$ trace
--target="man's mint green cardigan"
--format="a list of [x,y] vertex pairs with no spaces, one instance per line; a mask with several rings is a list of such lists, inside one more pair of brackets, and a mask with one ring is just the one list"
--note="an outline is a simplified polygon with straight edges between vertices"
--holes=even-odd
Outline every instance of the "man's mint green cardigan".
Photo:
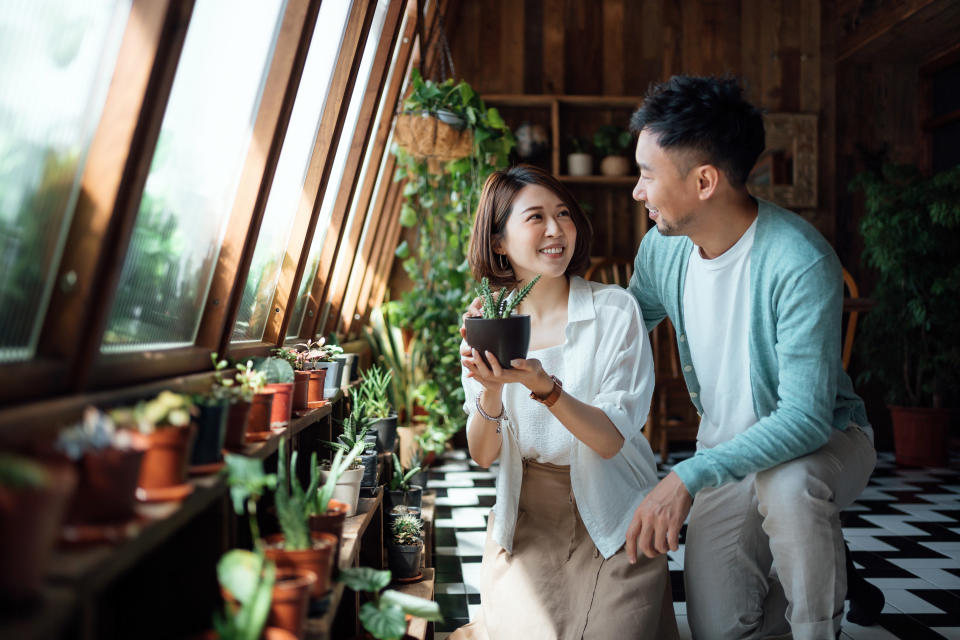
[[[850,422],[868,426],[863,401],[855,394],[851,380],[843,370],[841,356],[841,329],[843,294],[842,268],[834,251],[816,229],[795,214],[760,199],[755,239],[750,257],[749,372],[744,372],[742,383],[750,383],[757,423],[730,440],[703,451],[673,467],[692,496],[704,487],[716,487],[817,450],[828,441],[832,429],[844,430]],[[638,299],[648,331],[668,316],[674,324],[686,385],[699,414],[703,414],[698,381],[685,335],[682,299],[687,266],[694,244],[687,236],[662,236],[655,227],[646,234],[638,251],[629,290]]]

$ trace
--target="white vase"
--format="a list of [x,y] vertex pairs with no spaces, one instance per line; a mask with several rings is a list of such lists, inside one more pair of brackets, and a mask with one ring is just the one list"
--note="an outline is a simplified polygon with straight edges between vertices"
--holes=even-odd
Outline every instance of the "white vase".
[[[335,487],[332,498],[348,505],[349,509],[346,515],[349,517],[356,514],[358,504],[360,488],[364,470],[361,465],[358,469],[349,469],[342,474]],[[324,483],[330,471],[324,469],[320,469],[321,479]]]
[[592,174],[592,156],[587,153],[572,153],[567,156],[568,168],[568,174],[572,176],[588,176]]

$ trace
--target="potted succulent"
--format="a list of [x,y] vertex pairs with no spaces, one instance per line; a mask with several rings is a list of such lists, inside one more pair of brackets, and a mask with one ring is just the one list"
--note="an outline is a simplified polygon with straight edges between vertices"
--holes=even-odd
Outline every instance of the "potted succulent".
[[266,559],[262,553],[238,549],[233,549],[223,555],[217,565],[217,576],[225,602],[224,610],[215,613],[214,620],[215,637],[222,640],[291,640],[301,636],[288,628],[277,627],[265,628],[268,621],[285,623],[289,626],[295,626],[297,604],[302,601],[302,611],[299,629],[301,634],[306,614],[306,599],[309,595],[306,586],[311,578],[306,576],[285,580],[272,562]]
[[0,567],[0,600],[11,604],[30,603],[39,596],[50,557],[68,501],[76,483],[76,474],[70,465],[47,465],[7,452],[0,452]]
[[881,170],[862,173],[851,182],[850,189],[865,191],[865,211],[859,226],[864,240],[863,260],[879,274],[872,295],[877,305],[865,316],[857,339],[863,370],[857,382],[876,381],[884,387],[893,425],[896,460],[902,465],[947,466],[950,405],[960,390],[960,341],[960,272],[957,267],[956,252],[960,239],[960,166],[927,178],[915,167],[884,165]]
[[[332,534],[336,537],[337,543],[334,555],[334,568],[336,568],[339,560],[343,525],[350,509],[349,504],[333,499],[338,481],[345,471],[349,469],[351,452],[345,452],[339,449],[334,457],[322,486],[313,494],[315,497],[310,509],[310,514],[308,518],[308,526],[312,532],[320,532]],[[313,485],[313,474],[319,474],[319,468],[314,454],[311,459],[311,485]]]
[[465,319],[466,343],[478,351],[482,359],[487,363],[485,352],[492,352],[503,368],[509,369],[511,359],[526,358],[530,336],[530,315],[511,315],[514,310],[523,300],[541,277],[537,275],[517,292],[502,288],[497,296],[492,293],[488,279],[484,277],[477,292],[482,301],[482,317],[469,317]]
[[592,174],[592,156],[589,151],[589,143],[586,139],[579,137],[570,137],[570,147],[571,151],[567,157],[567,171],[569,176],[588,176]]
[[630,132],[616,125],[607,124],[599,127],[593,138],[593,145],[601,156],[600,169],[601,174],[607,176],[624,176],[630,172],[630,159],[633,140]]
[[358,617],[365,630],[379,640],[399,640],[407,631],[407,615],[438,622],[443,619],[437,602],[416,597],[386,588],[391,583],[391,571],[380,571],[367,567],[356,567],[342,570],[338,579],[356,592],[368,593],[368,601],[361,606]]
[[363,373],[360,384],[357,389],[357,410],[361,410],[371,421],[371,426],[377,435],[377,446],[380,451],[387,452],[394,451],[396,444],[398,416],[391,406],[389,398],[393,375],[392,371],[374,365]]
[[322,337],[318,340],[314,341],[309,340],[305,343],[296,344],[296,348],[304,354],[305,367],[312,370],[321,369],[326,371],[323,396],[326,399],[333,397],[340,388],[341,375],[343,362],[335,358],[342,353],[342,348],[337,345],[326,344],[326,339]]
[[129,429],[145,442],[146,448],[140,471],[136,496],[140,501],[171,500],[182,499],[192,491],[192,486],[186,483],[187,466],[196,429],[192,420],[197,410],[189,396],[168,391],[163,391],[153,399],[138,402],[135,406],[115,408],[109,412],[110,417],[119,427]]
[[421,509],[423,487],[410,484],[410,479],[422,470],[419,466],[405,471],[396,455],[392,453],[393,465],[393,471],[385,498],[386,505],[389,511],[398,505],[412,507],[418,514]]
[[[355,515],[361,486],[376,486],[377,478],[377,454],[374,452],[364,453],[373,448],[373,444],[366,440],[367,426],[363,425],[358,428],[359,418],[352,414],[341,422],[343,431],[335,442],[324,442],[332,449],[346,453],[346,467],[340,474],[333,497],[349,506],[348,516]],[[332,466],[326,469],[321,465],[320,472],[324,478],[333,471]],[[372,474],[368,469],[372,462]]]
[[[285,360],[292,368],[294,377],[293,384],[292,409],[300,411],[308,409],[310,382],[312,372],[304,369],[305,362],[297,348],[284,347],[271,350],[275,357]],[[318,399],[322,399],[322,381],[319,385],[320,393]]]
[[399,581],[410,581],[422,577],[421,566],[423,547],[423,522],[417,515],[409,514],[403,514],[392,520],[387,547],[389,567],[395,579]]
[[66,519],[67,524],[116,523],[125,522],[134,516],[135,494],[146,443],[141,439],[134,438],[129,430],[117,429],[108,415],[89,405],[84,410],[82,421],[61,431],[54,445],[57,450],[72,462],[77,473],[77,489],[71,500]]
[[273,398],[271,410],[270,425],[271,429],[278,429],[284,427],[288,424],[292,414],[294,385],[295,376],[293,368],[286,359],[278,357],[259,357],[252,360],[254,370],[264,374],[265,383],[264,388],[275,392]]
[[210,395],[227,399],[228,407],[224,438],[224,448],[231,450],[239,450],[244,447],[246,440],[246,434],[253,395],[260,388],[253,385],[262,384],[262,380],[258,377],[252,378],[244,371],[242,376],[240,370],[233,378],[224,378],[223,371],[230,367],[227,360],[218,358],[218,354],[215,352],[210,355],[214,370],[214,375]]

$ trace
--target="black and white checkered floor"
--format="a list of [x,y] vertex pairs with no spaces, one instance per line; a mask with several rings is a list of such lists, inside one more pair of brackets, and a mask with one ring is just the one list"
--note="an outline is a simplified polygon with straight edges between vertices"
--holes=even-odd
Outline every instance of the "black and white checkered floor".
[[[944,638],[960,640],[960,470],[960,464],[953,464],[953,469],[908,469],[895,466],[892,454],[882,452],[876,469],[862,497],[843,514],[843,532],[862,576],[884,591],[886,603],[878,626],[861,627],[844,620],[842,638],[857,640]],[[495,500],[495,474],[476,467],[461,450],[447,454],[440,465],[431,468],[428,484],[437,491],[435,559],[436,597],[446,620],[436,625],[436,640],[443,640],[452,630],[468,622],[479,607],[480,567],[487,515]],[[682,638],[690,638],[682,584],[683,544],[677,552],[669,554],[675,608]],[[689,452],[671,456],[671,463],[687,456]],[[661,471],[661,476],[671,468],[669,463]]]

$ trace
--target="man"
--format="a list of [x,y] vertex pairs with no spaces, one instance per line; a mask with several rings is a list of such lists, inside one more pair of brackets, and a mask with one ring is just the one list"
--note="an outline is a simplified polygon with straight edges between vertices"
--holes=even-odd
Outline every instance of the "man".
[[627,556],[635,559],[638,550],[649,557],[677,549],[680,529],[689,512],[684,568],[688,620],[695,638],[760,638],[792,632],[794,638],[834,638],[839,631],[846,585],[843,542],[838,513],[864,489],[877,458],[864,408],[841,364],[842,269],[826,239],[797,215],[750,196],[744,184],[764,146],[762,114],[745,100],[735,80],[679,76],[652,88],[631,121],[641,175],[632,196],[643,202],[656,226],[642,239],[629,289],[639,301],[648,330],[668,316],[674,324],[686,386],[701,418],[696,456],[679,463],[647,496],[636,511],[626,537]]

